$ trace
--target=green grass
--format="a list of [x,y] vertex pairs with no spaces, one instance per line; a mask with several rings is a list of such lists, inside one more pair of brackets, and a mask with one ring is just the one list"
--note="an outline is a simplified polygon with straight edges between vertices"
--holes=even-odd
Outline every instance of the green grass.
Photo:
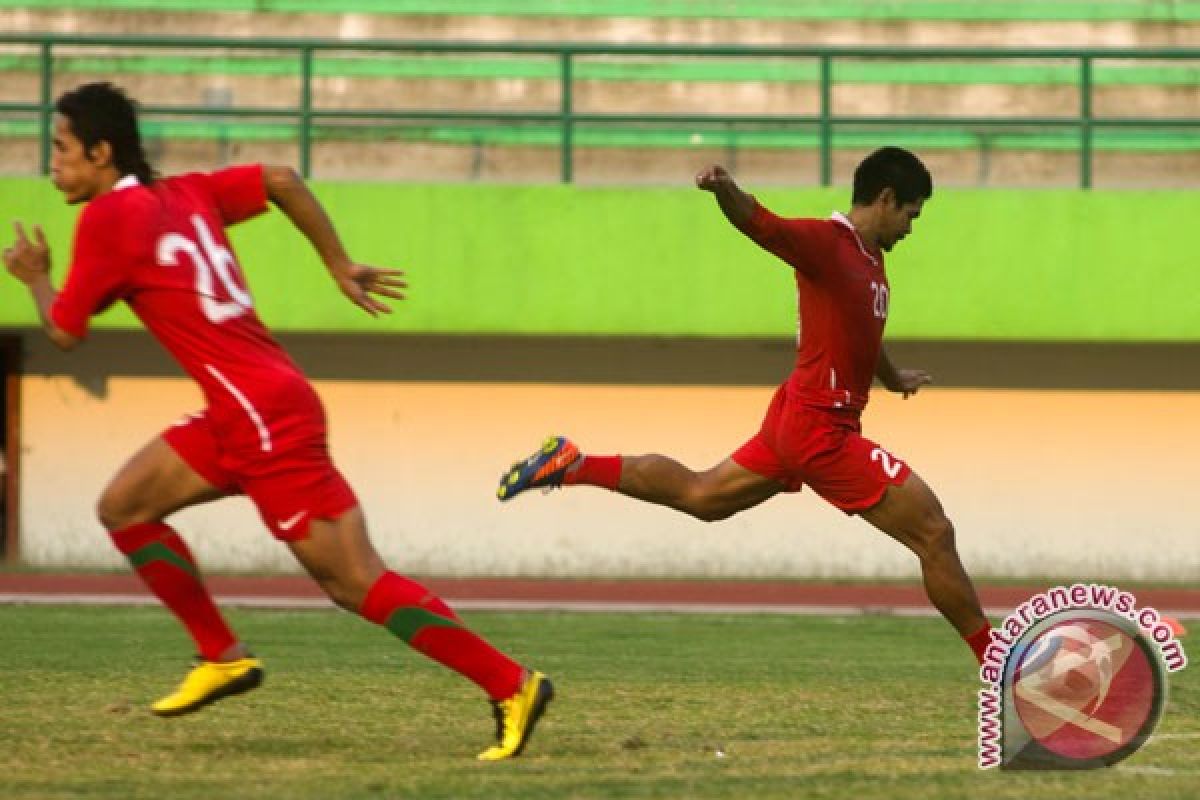
[[[143,708],[182,676],[189,644],[163,610],[0,606],[0,795],[9,800],[32,798],[490,798],[905,798],[1196,797],[1200,790],[1194,738],[1154,740],[1121,768],[1092,773],[982,773],[975,768],[975,680],[968,653],[941,621],[931,619],[660,615],[470,614],[469,621],[494,641],[554,675],[560,693],[524,758],[511,763],[479,764],[472,757],[491,735],[491,719],[477,690],[364,623],[337,612],[231,612],[232,621],[268,663],[264,689],[185,718],[159,721]],[[1200,735],[1200,682],[1188,671],[1174,677],[1162,733]]]

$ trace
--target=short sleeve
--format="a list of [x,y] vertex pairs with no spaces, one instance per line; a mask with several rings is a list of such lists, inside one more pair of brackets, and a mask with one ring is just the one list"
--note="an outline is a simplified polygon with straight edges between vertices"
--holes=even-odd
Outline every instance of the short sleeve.
[[827,262],[827,255],[830,248],[830,226],[828,220],[810,219],[783,219],[756,202],[754,210],[749,221],[740,227],[742,232],[764,249],[775,255],[809,278],[817,278]]
[[126,255],[120,246],[121,236],[120,214],[115,204],[94,202],[85,207],[76,227],[71,262],[66,279],[49,311],[50,320],[60,329],[79,340],[87,335],[90,318],[104,310],[123,297],[127,287],[131,266]]
[[207,174],[209,188],[224,224],[228,226],[244,221],[267,211],[267,197],[263,169],[261,164],[252,164],[231,167]]

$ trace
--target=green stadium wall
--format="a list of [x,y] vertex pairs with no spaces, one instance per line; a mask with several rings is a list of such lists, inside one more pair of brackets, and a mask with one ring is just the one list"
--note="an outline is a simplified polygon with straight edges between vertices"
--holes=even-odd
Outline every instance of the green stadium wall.
[[[696,190],[561,186],[411,185],[317,182],[316,187],[357,259],[407,270],[411,296],[391,315],[375,321],[340,299],[307,246],[278,212],[235,228],[232,236],[263,317],[276,330],[297,332],[746,337],[790,336],[796,322],[790,273],[726,224],[710,197]],[[909,239],[888,259],[893,301],[888,336],[908,339],[1167,342],[1200,340],[1200,274],[1185,233],[1200,215],[1200,196],[1193,192],[974,190],[938,190]],[[42,223],[54,248],[59,271],[63,270],[77,209],[66,206],[45,179],[0,178],[0,218]],[[760,200],[786,216],[822,216],[847,204],[844,190],[762,190]],[[19,328],[37,324],[31,303],[12,283],[0,296],[0,325]],[[102,315],[95,326],[119,329],[137,326],[124,308]]]

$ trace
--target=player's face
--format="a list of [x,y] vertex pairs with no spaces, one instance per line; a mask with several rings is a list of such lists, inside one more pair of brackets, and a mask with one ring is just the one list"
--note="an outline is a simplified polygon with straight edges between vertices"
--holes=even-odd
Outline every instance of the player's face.
[[51,161],[51,175],[54,186],[65,195],[66,202],[73,204],[89,201],[100,192],[103,184],[102,161],[89,159],[82,143],[72,132],[68,121],[63,115],[55,114]]
[[911,233],[913,223],[919,216],[923,207],[924,199],[919,199],[915,201],[898,205],[892,201],[884,204],[883,224],[881,228],[879,240],[880,246],[884,251],[889,251],[901,240]]

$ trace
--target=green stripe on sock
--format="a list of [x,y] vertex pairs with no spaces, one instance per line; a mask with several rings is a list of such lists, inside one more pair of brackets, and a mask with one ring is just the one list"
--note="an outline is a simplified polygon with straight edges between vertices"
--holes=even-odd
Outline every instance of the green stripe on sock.
[[439,615],[420,607],[403,607],[394,611],[385,623],[385,627],[394,634],[408,643],[419,633],[428,626],[439,627],[462,628],[458,622]]
[[136,570],[140,570],[144,566],[155,561],[164,561],[173,565],[192,576],[199,578],[195,565],[166,546],[163,542],[159,541],[146,545],[128,556],[129,560]]

